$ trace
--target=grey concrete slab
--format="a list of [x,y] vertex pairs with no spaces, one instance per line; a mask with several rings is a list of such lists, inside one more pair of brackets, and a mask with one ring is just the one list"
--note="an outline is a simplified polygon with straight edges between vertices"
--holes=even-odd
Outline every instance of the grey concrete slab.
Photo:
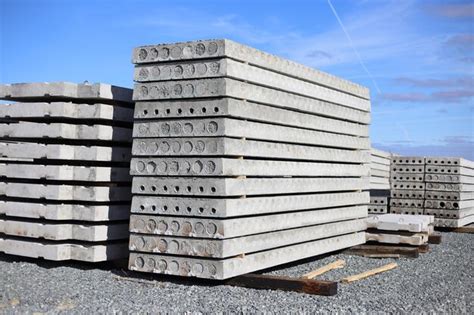
[[[340,90],[366,99],[370,98],[368,89],[357,84],[291,61],[264,52],[226,39],[220,40],[211,40],[165,44],[136,47],[133,52],[132,62],[138,64],[151,63],[165,61],[181,60],[202,59],[223,57],[227,57],[252,65],[306,81]],[[195,68],[194,71],[189,67],[183,67],[183,76],[188,75],[193,72],[203,72],[202,68]]]
[[379,157],[390,161],[388,162],[390,163],[392,157],[392,153],[380,150],[373,147],[371,147],[371,155]]
[[368,217],[367,216],[367,206],[352,206],[345,207],[294,212],[246,217],[223,219],[215,219],[142,215],[132,214],[130,220],[130,232],[135,233],[181,236],[197,238],[213,238],[222,239],[268,232],[313,225]]
[[371,154],[371,163],[375,163],[384,165],[389,166],[391,165],[391,160],[383,157],[381,157],[374,155]]
[[191,137],[213,137],[224,136],[250,139],[312,145],[335,147],[353,149],[363,149],[367,150],[370,146],[369,139],[357,137],[290,127],[225,118],[217,118],[213,119],[185,120],[166,120],[154,122],[142,122],[134,124],[133,134],[134,138]]
[[427,164],[425,168],[425,172],[429,174],[439,174],[450,175],[469,176],[474,176],[474,169],[469,168],[460,166],[449,166],[431,165]]
[[19,159],[44,159],[65,160],[98,161],[102,162],[106,161],[117,162],[129,162],[131,158],[131,153],[130,148],[124,147],[90,146],[68,145],[46,144],[42,144],[22,142],[0,142],[0,157],[16,160]]
[[474,215],[469,215],[471,216],[467,216],[460,219],[451,219],[439,218],[435,218],[435,222],[434,225],[437,227],[441,227],[454,228],[461,227],[474,223]]
[[355,179],[349,178],[202,178],[196,177],[192,178],[168,177],[133,177],[132,182],[132,193],[137,194],[162,195],[215,196],[233,196],[256,195],[283,194],[338,191],[346,187],[350,190],[367,190],[369,186],[368,178]]
[[90,126],[86,125],[78,125],[58,123],[44,124],[46,123],[18,122],[20,123],[0,124],[0,137],[7,138],[58,138],[80,140],[95,140],[114,141],[131,142],[132,138],[132,129],[113,126],[99,125]]
[[388,213],[388,206],[386,205],[379,205],[369,204],[368,207],[368,213],[371,214],[381,214]]
[[405,235],[401,235],[382,233],[366,233],[366,241],[374,241],[379,243],[390,244],[405,244],[417,246],[427,244],[428,240],[428,234],[418,233],[412,233],[414,234],[409,236]]
[[423,182],[425,177],[423,173],[405,173],[395,172],[391,172],[391,175],[390,180],[392,181],[401,183],[402,182]]
[[423,182],[391,182],[391,189],[398,190],[424,190],[425,188],[425,183]]
[[390,213],[398,214],[413,215],[424,215],[424,209],[422,208],[416,208],[414,207],[410,208],[400,207],[390,206]]
[[425,164],[425,157],[421,156],[395,156],[393,157],[392,158],[392,164],[395,165],[409,165],[407,166],[415,165],[420,166]]
[[368,204],[368,192],[337,192],[335,193],[326,193],[264,197],[242,198],[188,198],[140,196],[133,196],[131,209],[132,213],[143,214],[168,215],[200,217],[205,217],[226,218],[240,216],[254,215],[323,208]]
[[407,190],[399,189],[401,190],[396,189],[392,190],[391,191],[391,196],[392,198],[405,199],[424,199],[425,197],[425,191],[423,190]]
[[73,240],[93,242],[117,240],[122,239],[128,239],[128,223],[102,223],[98,225],[83,224],[68,224],[56,223],[53,221],[28,222],[8,219],[0,219],[0,233],[8,235],[51,240]]
[[[229,78],[213,78],[211,79],[204,79],[139,83],[135,83],[133,97],[135,101],[177,99],[215,97],[230,97],[280,107],[289,107],[291,103],[299,102],[316,103],[320,101],[326,101],[366,112],[370,112],[370,101],[364,99],[352,97],[342,93],[334,93],[329,89],[318,89],[321,93],[318,98],[287,92],[272,87],[279,84],[274,83],[271,88],[251,83],[244,82]],[[290,84],[301,84],[301,81],[296,80]],[[288,81],[281,82],[286,85]]]
[[426,185],[426,190],[436,191],[455,192],[469,192],[474,191],[474,184],[468,184],[460,183],[462,184],[454,183],[443,183],[431,182],[427,182]]
[[470,208],[465,208],[456,210],[440,209],[433,209],[425,208],[425,213],[430,215],[434,215],[436,218],[447,219],[461,219],[468,216],[474,215],[474,207],[468,207]]
[[370,164],[370,172],[371,176],[376,177],[380,177],[388,179],[390,178],[390,171],[384,171],[376,169],[373,169]]
[[43,241],[37,241],[12,239],[2,236],[0,239],[0,252],[8,254],[34,258],[42,258],[48,260],[58,261],[71,260],[94,262],[107,261],[126,258],[128,255],[128,244],[124,242],[102,245],[81,244],[55,243]]
[[36,82],[34,83],[27,83],[5,84],[0,84],[0,99],[20,101],[30,100],[37,101],[49,101],[59,99],[71,99],[79,101],[84,100],[101,103],[128,103],[131,107],[132,99],[132,91],[131,89],[100,83],[96,83],[92,84],[86,83],[79,84],[67,82]]
[[474,184],[474,177],[469,176],[457,175],[435,174],[426,174],[425,176],[425,180],[426,182],[447,183],[457,183],[470,184]]
[[437,191],[433,191],[427,190],[425,193],[425,198],[431,200],[443,200],[452,201],[467,200],[474,199],[474,191],[464,192],[455,192],[453,191],[449,192]]
[[92,205],[70,204],[60,204],[8,201],[0,201],[0,214],[14,217],[29,218],[66,221],[70,220],[85,221],[90,221],[94,222],[99,221],[107,221],[128,220],[130,215],[130,204],[116,205]]
[[197,138],[186,137],[182,138],[137,139],[133,140],[132,152],[134,156],[162,156],[228,156],[268,158],[303,160],[337,162],[360,163],[368,163],[368,151],[364,150],[348,150],[327,148],[293,144],[289,144],[222,137],[205,138],[203,137]]
[[386,184],[374,183],[370,183],[370,189],[373,190],[390,190],[390,185],[385,183]]
[[406,231],[410,232],[417,233],[423,232],[428,233],[432,231],[432,225],[434,222],[434,217],[430,215],[415,215],[393,214],[391,213],[378,216],[372,216],[366,219],[367,228],[379,230],[383,233],[382,231]]
[[[225,58],[223,59],[208,61],[193,60],[185,63],[177,62],[154,65],[136,65],[134,79],[137,82],[150,82],[163,81],[168,82],[169,80],[186,79],[199,79],[215,78],[224,77],[246,82],[312,98],[330,102],[365,111],[370,111],[370,100],[359,97],[306,81],[301,80],[278,73],[230,59]],[[185,79],[179,72],[185,73],[184,69],[188,70]],[[196,71],[192,75],[190,70],[194,68]],[[174,82],[179,85],[179,80]]]
[[126,201],[131,200],[131,196],[130,187],[115,187],[83,186],[61,185],[50,185],[23,183],[0,182],[0,196],[3,195],[8,197],[29,198],[39,199],[60,200],[94,201]]
[[439,200],[425,200],[424,204],[425,208],[434,209],[461,209],[474,207],[474,200],[461,200],[457,201]]
[[[334,122],[342,120],[362,125],[358,128],[363,131],[370,122],[370,113],[350,108],[327,102],[309,99],[311,100],[296,102],[290,102],[276,106],[272,104],[266,105],[249,101],[226,97],[221,98],[204,99],[190,99],[170,100],[148,101],[140,101],[136,103],[134,115],[135,119],[187,118],[198,118],[218,116],[226,116],[265,122],[270,121],[280,124],[293,126],[295,125],[311,129],[321,129],[321,123],[326,128],[325,122]],[[337,131],[339,126],[344,126],[339,123],[334,126],[327,126]],[[297,118],[297,122],[287,118],[290,113],[292,117]],[[323,117],[327,117],[331,120],[324,120]]]
[[192,157],[186,158],[173,157],[169,158],[131,158],[130,174],[140,176],[299,176],[354,177],[362,177],[369,176],[369,166],[366,164],[345,164],[329,163],[281,161],[275,160],[257,160],[230,158],[196,158]]
[[371,162],[370,165],[371,169],[386,172],[390,172],[390,166]]
[[[370,183],[379,184],[381,184],[390,185],[389,178],[379,177],[374,176],[370,176]],[[370,168],[369,171],[370,173]]]
[[388,197],[378,196],[370,196],[370,204],[375,205],[388,205],[388,201],[389,199]]
[[240,257],[236,257],[224,259],[199,258],[194,258],[156,254],[130,253],[129,265],[129,269],[134,271],[147,272],[203,278],[216,279],[225,279],[263,269],[294,261],[339,250],[361,244],[365,243],[365,232],[360,232],[308,242],[250,254]]
[[0,118],[15,118],[19,119],[24,118],[39,118],[52,117],[57,118],[80,119],[107,120],[112,120],[122,122],[133,122],[133,108],[119,107],[106,104],[80,104],[69,102],[55,102],[51,103],[43,102],[33,102],[31,103],[18,103],[2,104],[0,107]]
[[102,167],[55,165],[27,164],[18,164],[12,163],[4,164],[0,163],[0,177],[14,178],[35,179],[61,180],[68,181],[106,182],[131,182],[131,177],[129,174],[129,168],[123,167]]
[[424,204],[424,200],[422,199],[405,199],[391,198],[390,201],[390,206],[392,207],[396,207],[415,208],[423,208]]
[[134,251],[178,255],[204,257],[223,258],[246,254],[294,244],[312,241],[319,239],[357,232],[365,230],[365,221],[361,219],[298,228],[286,230],[220,240],[212,239],[197,239],[177,237],[136,234],[131,234],[129,247],[130,251]]
[[396,164],[398,165],[394,165],[391,167],[391,171],[392,173],[401,174],[403,173],[408,174],[423,174],[424,172],[424,165],[400,165]]
[[428,165],[449,166],[459,166],[467,168],[474,169],[474,161],[471,161],[463,158],[455,157],[426,157],[426,164]]

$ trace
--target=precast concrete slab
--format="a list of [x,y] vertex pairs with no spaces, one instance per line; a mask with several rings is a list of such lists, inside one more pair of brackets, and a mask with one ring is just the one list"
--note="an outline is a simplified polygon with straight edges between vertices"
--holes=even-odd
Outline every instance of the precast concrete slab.
[[474,207],[474,200],[462,200],[458,201],[442,200],[425,200],[424,205],[425,208],[432,209],[461,209]]
[[378,216],[372,216],[366,219],[367,228],[372,229],[382,230],[389,231],[405,231],[417,233],[422,232],[431,232],[431,227],[434,221],[434,217],[430,215],[413,215],[393,214],[391,213]]
[[[289,103],[284,106],[276,107],[271,104],[266,105],[249,101],[226,97],[221,98],[199,99],[164,100],[154,101],[138,101],[135,106],[134,119],[139,120],[143,119],[200,118],[222,116],[287,125],[311,129],[321,129],[322,125],[329,130],[340,131],[343,126],[342,121],[352,122],[350,125],[357,129],[351,132],[363,132],[365,135],[365,129],[370,122],[370,113],[354,109],[323,101],[310,100],[298,102],[293,102]],[[323,123],[330,121],[336,124],[335,125]],[[324,117],[329,118],[329,120],[323,120]],[[287,119],[290,116],[295,119]],[[354,125],[361,125],[358,128]]]
[[423,208],[424,199],[403,199],[391,198],[390,201],[390,206],[395,207],[415,208]]
[[370,175],[374,177],[380,177],[388,179],[390,178],[390,170],[383,170],[373,169],[371,165],[370,166]]
[[123,167],[106,167],[84,166],[52,165],[30,164],[17,164],[13,163],[3,164],[0,163],[0,177],[14,178],[33,179],[61,180],[66,181],[108,182],[131,182],[131,177],[129,174],[129,168]]
[[378,196],[370,196],[370,204],[377,205],[388,205],[388,197]]
[[132,129],[114,126],[98,125],[91,126],[85,125],[80,125],[57,123],[53,123],[47,124],[43,123],[23,122],[16,123],[0,124],[0,137],[5,138],[37,138],[41,139],[48,138],[57,138],[79,140],[98,140],[109,141],[132,142]]
[[470,192],[474,191],[474,184],[456,183],[445,183],[431,182],[427,182],[426,185],[426,190],[446,192]]
[[409,174],[424,174],[425,170],[423,169],[425,169],[424,165],[400,165],[396,164],[398,165],[393,165],[391,168],[391,172],[395,174],[404,174],[402,173]]
[[463,158],[455,157],[426,157],[426,163],[427,165],[448,166],[458,166],[467,168],[472,169],[474,169],[474,161],[471,161]]
[[7,197],[26,198],[58,200],[95,201],[127,201],[131,200],[130,186],[118,187],[111,187],[68,185],[39,184],[25,183],[0,182],[0,196],[3,195]]
[[373,190],[390,190],[390,184],[384,183],[385,184],[375,183],[370,183],[370,189]]
[[34,102],[30,103],[18,103],[2,104],[0,107],[0,118],[10,118],[17,119],[34,118],[38,119],[55,118],[77,119],[81,120],[86,119],[94,120],[94,123],[100,123],[97,121],[109,121],[111,120],[120,122],[131,123],[133,120],[133,108],[119,107],[106,104],[80,104],[69,102],[55,102],[51,103],[45,102]]
[[474,176],[474,169],[469,168],[460,166],[447,166],[433,165],[429,165],[427,164],[425,168],[425,172],[429,174],[438,174],[449,175],[470,176]]
[[73,260],[91,262],[109,261],[128,257],[128,244],[124,242],[113,243],[104,245],[82,244],[58,243],[55,242],[23,240],[16,238],[9,238],[2,236],[0,239],[0,252],[7,254],[35,258],[42,258],[55,261]]
[[0,201],[0,214],[13,217],[29,218],[66,221],[70,220],[85,221],[90,221],[94,222],[99,221],[107,221],[128,220],[130,215],[130,204],[91,205],[71,204],[59,204],[26,202],[8,201]]
[[368,207],[368,213],[371,214],[383,214],[388,213],[388,206],[386,205],[379,205],[369,204]]
[[413,173],[405,173],[395,172],[391,172],[391,176],[390,179],[391,181],[402,182],[407,182],[405,181],[412,182],[423,182],[425,177],[423,173],[417,173],[419,174]]
[[194,256],[202,257],[223,258],[252,253],[284,246],[300,243],[357,232],[365,230],[365,221],[361,219],[359,220],[354,220],[310,226],[286,230],[220,240],[214,239],[200,239],[164,236],[136,234],[131,234],[129,247],[130,251],[157,253],[173,255]]
[[193,157],[185,158],[176,157],[166,158],[161,157],[159,158],[131,158],[130,174],[134,176],[279,176],[350,177],[364,177],[369,176],[369,166],[366,164],[345,164],[329,163],[281,161],[277,160],[257,160],[230,158],[211,158],[201,157],[197,158]]
[[[211,40],[165,44],[136,47],[133,52],[132,62],[136,64],[154,63],[158,62],[167,61],[219,58],[227,57],[251,65],[266,69],[292,77],[345,92],[362,98],[369,99],[370,97],[368,89],[355,83],[334,76],[289,60],[269,54],[251,47],[240,44],[226,39],[220,40]],[[204,69],[184,67],[182,73],[183,78],[195,72],[204,71]],[[179,75],[181,71],[178,69],[173,71]]]
[[427,182],[448,183],[457,183],[470,184],[474,184],[474,177],[469,176],[457,175],[435,174],[426,174],[425,177],[425,181]]
[[132,182],[132,193],[137,194],[160,195],[214,196],[236,196],[282,194],[298,194],[320,192],[341,191],[342,189],[353,190],[365,190],[369,189],[369,183],[368,178],[258,178],[207,178],[191,177],[187,178],[173,177],[133,177]]
[[89,146],[69,145],[47,144],[43,144],[23,142],[0,142],[0,157],[3,157],[15,160],[16,159],[41,159],[85,161],[116,162],[129,162],[131,158],[130,148],[126,147]]
[[423,215],[424,213],[424,212],[423,208],[414,208],[416,207],[408,208],[391,206],[390,209],[390,213],[398,214],[413,215]]
[[405,244],[417,246],[425,244],[428,242],[428,234],[418,233],[412,233],[414,234],[409,236],[405,235],[401,235],[382,233],[372,233],[366,232],[366,241],[374,241],[379,243],[392,244]]
[[346,150],[293,144],[289,144],[241,139],[222,137],[202,138],[183,137],[185,138],[134,139],[133,142],[132,152],[134,156],[158,156],[162,157],[171,156],[217,156],[248,157],[305,160],[356,163],[368,163],[368,151],[360,150]]
[[133,91],[131,89],[100,83],[91,84],[87,83],[79,84],[67,82],[39,82],[35,83],[0,84],[0,99],[6,100],[23,101],[44,101],[49,102],[57,100],[69,100],[73,102],[83,103],[84,102],[102,103],[132,106],[132,95]]
[[224,218],[284,212],[313,209],[367,204],[368,200],[368,192],[338,192],[336,193],[327,193],[263,197],[243,198],[188,198],[140,196],[136,195],[132,197],[132,205],[131,209],[132,213],[143,214],[168,215],[200,217],[207,217]]
[[423,190],[392,190],[390,191],[391,195],[391,198],[406,199],[424,199],[425,197],[425,191]]
[[370,165],[371,169],[380,171],[389,172],[390,172],[390,166],[376,163],[371,163],[370,161]]
[[107,241],[123,239],[128,239],[128,223],[104,223],[102,222],[98,225],[82,224],[63,224],[52,221],[29,222],[7,219],[0,219],[0,233],[13,236],[18,236],[32,238],[38,238],[50,240],[72,240],[94,242]]
[[456,210],[438,209],[433,209],[425,208],[425,214],[429,215],[433,215],[437,218],[446,219],[461,219],[465,217],[474,215],[474,207],[469,207],[471,208],[465,208]]
[[[379,177],[374,176],[370,176],[370,183],[377,184],[384,184],[389,186],[390,184],[389,178]],[[369,174],[370,172],[370,167],[369,169]]]
[[346,207],[302,211],[285,213],[225,219],[215,219],[183,217],[140,215],[132,214],[130,220],[130,232],[136,233],[179,236],[183,236],[197,238],[211,238],[222,239],[268,232],[313,225],[355,219],[363,218],[367,217],[367,206],[352,206]]
[[391,189],[398,190],[424,190],[425,188],[425,183],[423,182],[391,182]]
[[223,136],[259,140],[291,143],[330,147],[352,149],[362,149],[367,150],[370,146],[370,142],[368,138],[364,138],[297,128],[226,118],[217,118],[213,119],[194,119],[166,120],[134,123],[133,134],[133,138],[157,138],[180,137],[221,137]]
[[129,265],[129,269],[134,271],[147,272],[203,278],[216,279],[226,279],[290,262],[347,248],[365,243],[365,232],[359,232],[293,245],[278,248],[237,257],[224,259],[200,258],[193,258],[156,254],[130,253]]
[[[389,161],[389,165],[392,157],[392,154],[389,152],[384,151],[377,149],[373,147],[371,147],[371,155],[374,156],[380,157],[384,159]],[[385,162],[384,164],[386,164]]]
[[406,166],[406,165],[410,166],[414,165],[418,166],[422,166],[425,165],[425,157],[419,156],[396,156],[392,157],[392,165]]
[[388,159],[374,155],[371,154],[371,163],[375,163],[384,165],[389,166],[391,165],[391,161],[392,160]]
[[474,199],[474,191],[470,191],[462,192],[463,191],[455,192],[430,191],[428,189],[425,193],[425,198],[431,200],[443,200],[450,201],[469,200]]
[[471,216],[467,216],[460,219],[455,219],[435,218],[434,226],[439,227],[456,228],[461,227],[474,223],[474,215],[469,215]]

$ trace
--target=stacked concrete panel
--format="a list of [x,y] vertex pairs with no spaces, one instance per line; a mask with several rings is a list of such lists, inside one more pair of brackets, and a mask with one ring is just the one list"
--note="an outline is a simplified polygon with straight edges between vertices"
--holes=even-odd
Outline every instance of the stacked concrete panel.
[[370,178],[370,203],[368,209],[369,214],[377,214],[388,213],[390,194],[390,170],[392,154],[388,152],[385,152],[371,147]]
[[460,227],[474,222],[474,162],[461,158],[439,157],[427,157],[425,169],[425,195],[424,210],[425,214],[435,215],[435,225],[442,227]]
[[139,47],[134,50],[135,76],[134,98],[136,102],[131,169],[133,185],[129,268],[137,271],[216,279],[224,279],[250,272],[364,243],[365,218],[367,214],[369,179],[370,146],[368,136],[370,117],[369,93],[367,89],[352,83],[228,40],[211,40]]
[[0,252],[16,255],[57,260],[104,261],[128,257],[128,227],[131,196],[129,168],[131,146],[133,113],[132,90],[103,84],[79,84],[60,82],[56,83],[36,83],[0,85],[0,99],[11,101],[0,106]]

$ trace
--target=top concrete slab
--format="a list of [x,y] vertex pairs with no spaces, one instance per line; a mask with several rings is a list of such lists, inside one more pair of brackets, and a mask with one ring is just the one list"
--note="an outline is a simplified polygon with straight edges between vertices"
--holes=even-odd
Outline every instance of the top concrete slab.
[[465,159],[457,157],[426,157],[426,164],[432,165],[447,166],[459,166],[474,169],[474,161],[472,161]]
[[393,157],[392,158],[392,165],[424,165],[425,163],[425,157],[417,156],[395,156]]
[[96,83],[92,84],[86,83],[79,84],[67,82],[38,82],[34,83],[0,84],[0,99],[6,100],[23,101],[40,101],[66,100],[83,102],[102,103],[112,104],[126,106],[133,106],[132,95],[132,90],[127,88],[120,87],[101,83]]
[[388,159],[389,161],[389,163],[392,156],[393,155],[389,152],[383,151],[372,147],[371,150],[371,155],[379,157],[384,159]]
[[133,54],[132,61],[137,64],[178,60],[205,59],[223,57],[227,57],[266,69],[281,73],[296,78],[343,91],[367,99],[370,97],[368,89],[357,84],[314,69],[258,50],[229,40],[209,40],[168,44],[164,44],[138,47],[134,49]]

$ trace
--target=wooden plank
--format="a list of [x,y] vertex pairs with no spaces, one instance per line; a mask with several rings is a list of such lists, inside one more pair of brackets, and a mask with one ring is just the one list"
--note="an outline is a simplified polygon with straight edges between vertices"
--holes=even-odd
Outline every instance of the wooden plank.
[[419,246],[418,247],[419,253],[428,253],[429,251],[429,246],[428,244],[424,244]]
[[419,257],[419,251],[418,247],[401,246],[379,245],[359,245],[344,251],[345,254],[363,256],[386,255],[388,254],[393,255],[398,255],[401,257],[411,258],[415,258]]
[[284,277],[286,276],[279,276],[255,274],[246,274],[224,281],[224,284],[234,286],[257,289],[290,291],[310,294],[315,295],[332,296],[337,294],[337,282],[329,281],[307,279]]
[[428,243],[431,244],[441,244],[442,240],[442,235],[438,233],[434,233],[430,235],[429,235],[428,239]]
[[368,270],[368,271],[341,279],[341,282],[346,283],[348,283],[360,280],[377,274],[391,270],[398,267],[399,266],[395,263],[390,263],[388,264],[374,269]]
[[328,264],[324,266],[314,270],[306,274],[301,277],[303,279],[312,279],[331,270],[336,269],[342,268],[346,265],[344,260],[338,260],[336,261]]

